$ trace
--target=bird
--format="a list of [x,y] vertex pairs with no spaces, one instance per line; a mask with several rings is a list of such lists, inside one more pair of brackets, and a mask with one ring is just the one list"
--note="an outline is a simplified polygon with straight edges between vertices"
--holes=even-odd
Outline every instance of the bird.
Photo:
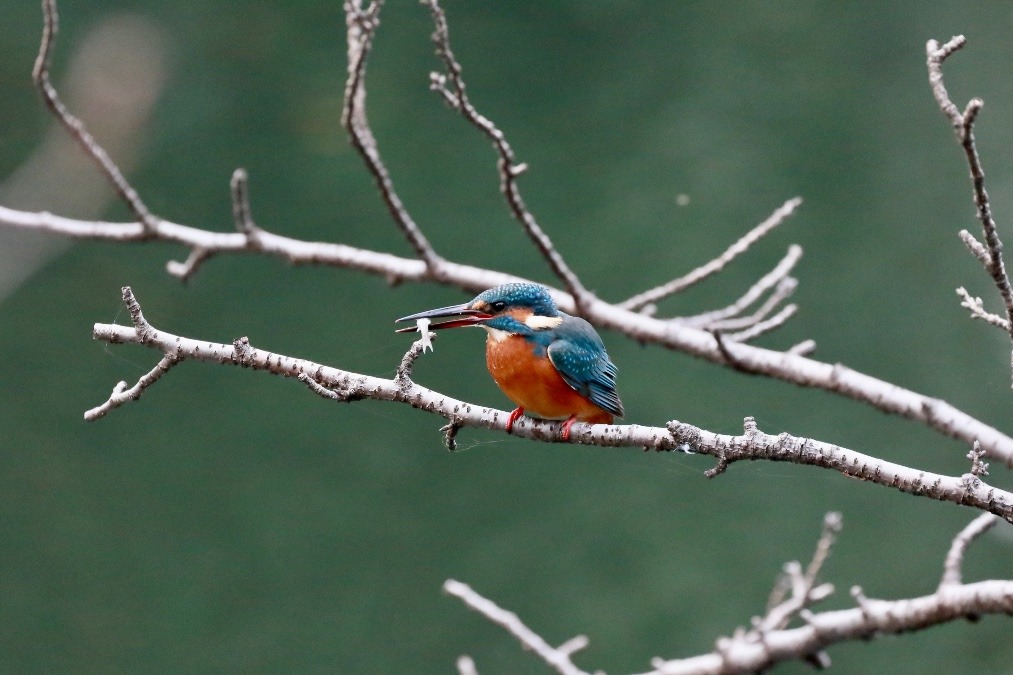
[[564,420],[561,429],[561,439],[568,442],[572,425],[577,421],[593,424],[610,424],[624,415],[624,408],[616,389],[617,368],[610,359],[600,336],[586,320],[568,314],[558,309],[547,288],[533,283],[507,283],[484,291],[469,302],[425,311],[399,318],[395,322],[448,320],[398,329],[396,333],[465,327],[480,327],[487,332],[486,365],[496,384],[516,406],[507,420],[506,431],[510,433],[515,422],[524,414],[552,420]]

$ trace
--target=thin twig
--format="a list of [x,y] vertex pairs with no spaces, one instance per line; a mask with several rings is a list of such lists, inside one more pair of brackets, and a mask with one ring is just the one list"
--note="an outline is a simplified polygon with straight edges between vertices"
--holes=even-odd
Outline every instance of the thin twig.
[[[399,387],[407,392],[414,384],[411,379],[411,376],[414,363],[424,352],[426,341],[425,339],[419,339],[413,343],[411,347],[404,355],[396,371],[395,381]],[[430,333],[429,338],[430,340],[434,338],[436,334]]]
[[744,253],[755,243],[791,216],[802,203],[801,197],[796,197],[788,200],[766,219],[733,244],[719,256],[683,276],[633,296],[617,305],[622,308],[635,311],[650,303],[655,303],[669,296],[680,292],[721,271],[738,256]]
[[983,462],[982,458],[985,454],[982,450],[979,442],[975,441],[971,449],[966,457],[972,461],[971,474],[976,477],[980,477],[987,476],[989,467],[988,463]]
[[207,249],[198,246],[193,248],[185,261],[181,263],[172,259],[166,263],[166,269],[169,274],[184,282],[188,281],[204,262],[212,256],[212,252]]
[[252,213],[249,198],[248,175],[246,170],[238,167],[233,173],[230,183],[230,191],[233,209],[233,216],[234,224],[238,232],[246,235],[252,245],[258,245],[258,236],[261,231],[252,218]]
[[379,13],[384,0],[374,0],[363,10],[360,0],[347,0],[344,4],[347,28],[348,70],[342,116],[342,122],[349,134],[353,146],[362,158],[367,168],[374,178],[383,200],[395,222],[431,275],[438,278],[438,273],[442,260],[413,219],[397,193],[389,173],[381,157],[367,117],[365,80],[367,61],[379,23]]
[[[763,633],[784,628],[791,619],[813,603],[828,597],[833,591],[833,585],[827,584],[817,587],[816,580],[819,572],[829,556],[831,549],[842,526],[842,518],[840,512],[829,512],[824,516],[823,528],[810,562],[804,572],[799,562],[787,563],[782,575],[771,594],[766,615],[754,623],[754,628]],[[785,600],[785,593],[791,590],[791,596]]]
[[300,373],[296,378],[302,382],[312,391],[321,397],[341,402],[346,402],[350,399],[344,394],[331,388],[322,385],[306,373]]
[[940,109],[952,124],[958,141],[963,149],[972,180],[973,196],[977,217],[981,224],[987,256],[982,256],[981,244],[968,234],[961,237],[983,264],[995,283],[1006,309],[1006,329],[1013,342],[1013,287],[1007,274],[1002,253],[1003,247],[992,213],[989,197],[984,186],[985,175],[975,141],[974,124],[983,105],[982,99],[974,98],[969,101],[962,113],[952,101],[944,85],[942,65],[947,58],[966,44],[964,36],[956,36],[941,47],[936,40],[928,40],[926,47],[929,82]]
[[758,280],[736,301],[723,308],[691,316],[671,318],[670,322],[697,327],[708,327],[719,321],[738,315],[755,302],[766,292],[775,287],[787,276],[802,257],[803,251],[801,246],[794,244],[788,247],[786,254],[772,270]]
[[964,557],[969,546],[979,537],[990,529],[998,522],[998,518],[993,514],[985,513],[978,516],[961,531],[954,539],[949,550],[944,563],[944,571],[939,586],[940,590],[949,587],[959,586],[962,582],[962,566]]
[[477,593],[466,584],[449,578],[442,586],[445,592],[461,600],[465,605],[484,616],[495,624],[504,628],[518,640],[524,648],[531,651],[561,675],[590,675],[574,665],[570,657],[576,649],[571,643],[578,644],[579,648],[587,645],[586,639],[579,635],[580,643],[569,641],[559,648],[554,648],[539,635],[526,626],[515,613],[506,610]]
[[741,342],[747,342],[773,330],[781,326],[798,311],[798,307],[796,304],[789,304],[784,307],[776,314],[768,319],[757,322],[749,328],[738,332],[726,333],[727,338],[732,341]]
[[740,330],[748,328],[764,320],[782,302],[793,295],[798,286],[797,278],[791,277],[785,277],[778,282],[773,291],[763,303],[751,315],[735,317],[716,321],[708,325],[707,328],[728,331]]
[[971,253],[986,267],[990,264],[990,253],[967,229],[961,229],[958,233],[959,237]]
[[[517,179],[527,168],[527,164],[518,164],[513,150],[502,131],[490,120],[478,112],[469,100],[462,76],[462,68],[451,48],[448,23],[444,12],[436,0],[423,0],[431,12],[435,27],[433,38],[438,54],[445,64],[446,74],[433,73],[431,77],[431,88],[441,94],[451,107],[459,111],[466,120],[489,138],[499,156],[498,163],[502,191],[514,216],[521,224],[555,274],[563,283],[566,289],[572,295],[579,314],[592,296],[565,261],[527,207],[520,193]],[[448,79],[453,91],[446,87]]]
[[843,518],[841,512],[827,512],[824,517],[822,532],[811,560],[805,571],[805,583],[811,590],[819,573],[829,556],[831,549],[843,527]]
[[40,91],[47,107],[75,140],[83,150],[97,165],[120,197],[127,205],[141,224],[146,235],[150,235],[155,230],[158,220],[149,210],[136,191],[125,178],[116,164],[88,131],[83,121],[68,110],[51,81],[50,72],[51,55],[58,31],[59,20],[56,0],[42,0],[42,6],[44,25],[39,52],[33,70],[33,80]]
[[448,451],[453,452],[457,450],[457,443],[456,439],[458,434],[463,425],[458,421],[456,417],[452,417],[447,424],[440,428],[440,431],[444,433],[444,444]]
[[1008,331],[1010,327],[1010,323],[1008,319],[986,311],[983,306],[983,300],[979,297],[972,297],[964,287],[957,287],[956,292],[962,299],[961,306],[969,310],[972,318],[978,319],[1004,330]]
[[817,346],[816,342],[811,339],[806,339],[794,345],[787,350],[786,353],[799,356],[808,356],[816,350]]
[[141,377],[135,385],[129,388],[126,382],[120,381],[114,388],[112,393],[106,402],[85,412],[84,419],[88,421],[93,421],[102,417],[112,410],[119,407],[129,401],[137,400],[145,392],[147,388],[155,382],[180,360],[173,355],[165,354],[153,369]]

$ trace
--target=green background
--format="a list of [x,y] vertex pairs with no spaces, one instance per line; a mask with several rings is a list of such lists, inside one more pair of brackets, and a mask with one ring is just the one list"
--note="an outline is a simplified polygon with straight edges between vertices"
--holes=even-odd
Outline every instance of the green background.
[[[150,350],[92,342],[93,322],[125,322],[118,288],[131,284],[155,327],[223,343],[247,334],[256,347],[389,377],[410,341],[391,332],[395,316],[468,299],[456,290],[431,284],[388,288],[379,277],[252,256],[216,257],[187,285],[164,273],[165,261],[186,256],[177,246],[86,242],[55,259],[0,304],[0,618],[0,669],[7,671],[204,671],[450,672],[459,653],[471,654],[482,673],[545,672],[512,638],[440,592],[443,580],[456,577],[511,610],[553,643],[586,632],[592,642],[577,664],[614,672],[647,671],[651,656],[694,656],[760,612],[782,563],[810,556],[825,510],[842,510],[846,527],[822,577],[839,589],[822,607],[850,607],[847,589],[859,583],[870,597],[914,597],[934,590],[949,540],[975,513],[809,467],[745,462],[709,482],[707,457],[537,444],[482,430],[464,430],[457,454],[443,449],[438,417],[378,401],[335,406],[292,382],[240,369],[186,362],[131,404],[92,424],[81,419],[121,378],[133,382],[158,360]],[[985,98],[977,133],[1001,232],[1010,240],[1013,17],[1006,3],[527,2],[447,2],[453,40],[476,106],[499,123],[530,170],[521,185],[532,211],[589,288],[613,301],[676,276],[713,257],[790,196],[805,197],[800,213],[725,273],[661,307],[668,314],[689,314],[729,303],[779,259],[790,242],[803,244],[797,318],[759,343],[779,349],[813,337],[820,361],[839,362],[952,404],[1009,433],[1009,342],[999,331],[968,319],[952,290],[960,284],[998,307],[991,282],[955,235],[975,225],[965,162],[926,85],[924,41],[965,32],[971,43],[945,67],[954,101]],[[249,169],[255,219],[274,233],[411,255],[339,125],[344,70],[344,18],[339,2],[184,2],[65,0],[53,75],[58,85],[77,39],[110,12],[136,12],[161,29],[169,47],[169,79],[149,125],[133,182],[154,212],[178,223],[230,231],[228,179],[236,165]],[[428,12],[412,0],[392,0],[384,11],[368,78],[371,122],[402,198],[441,255],[551,283],[554,279],[501,202],[492,149],[427,88],[435,66]],[[952,475],[968,471],[965,445],[841,397],[752,377],[605,332],[631,423],[659,425],[672,418],[733,434],[748,414],[766,431],[818,438],[899,463]],[[1009,672],[1009,618],[987,617],[907,635],[834,646],[829,652],[840,672]],[[7,175],[26,160],[51,124],[29,79],[42,19],[36,2],[5,0],[0,38],[0,171]],[[507,407],[484,370],[480,333],[450,333],[415,367],[418,382],[462,399]],[[1013,535],[1003,526],[970,550],[966,578],[1013,578]],[[995,463],[990,481],[1009,487],[1009,471]],[[104,217],[129,218],[118,203]]]

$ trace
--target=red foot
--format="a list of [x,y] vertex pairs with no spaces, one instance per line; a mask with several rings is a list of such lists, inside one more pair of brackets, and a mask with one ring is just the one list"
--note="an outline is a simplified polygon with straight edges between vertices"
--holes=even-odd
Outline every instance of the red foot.
[[569,441],[571,428],[576,420],[576,415],[571,415],[562,425],[562,432],[561,437],[563,441]]
[[512,427],[515,421],[524,415],[524,410],[521,406],[512,411],[507,421],[505,430],[508,434],[512,432]]

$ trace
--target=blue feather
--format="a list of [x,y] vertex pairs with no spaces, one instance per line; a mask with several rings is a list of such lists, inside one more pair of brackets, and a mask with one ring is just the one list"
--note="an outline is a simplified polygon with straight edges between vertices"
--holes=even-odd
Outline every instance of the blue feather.
[[624,416],[624,409],[616,390],[617,368],[609,358],[602,341],[592,326],[583,319],[558,312],[564,319],[559,326],[547,331],[553,339],[547,349],[548,358],[566,382],[575,390],[589,399],[596,405],[618,417]]

